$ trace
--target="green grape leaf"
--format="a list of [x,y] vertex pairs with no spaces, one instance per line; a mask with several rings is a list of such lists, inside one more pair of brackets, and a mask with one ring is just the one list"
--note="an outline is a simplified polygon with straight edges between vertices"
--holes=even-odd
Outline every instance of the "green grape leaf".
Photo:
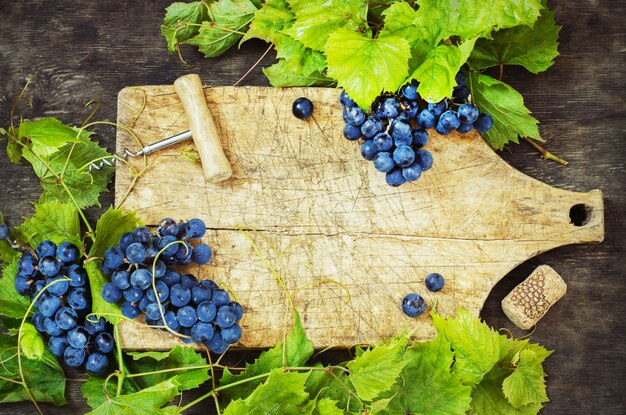
[[440,45],[429,52],[426,56],[424,62],[408,77],[407,82],[415,79],[420,82],[418,91],[423,98],[428,102],[435,103],[446,97],[450,97],[454,86],[456,86],[455,77],[463,62],[463,55],[461,51],[457,46],[451,45]]
[[[235,376],[225,369],[219,385],[224,386],[239,381],[247,379],[260,374],[267,373],[274,369],[283,367],[283,353],[285,358],[285,365],[292,367],[303,366],[311,356],[314,351],[312,342],[307,338],[302,326],[301,320],[298,313],[294,308],[293,313],[294,321],[292,331],[286,336],[283,351],[283,342],[279,343],[274,347],[261,353],[257,359],[251,364],[247,364],[245,370]],[[252,392],[262,381],[252,381],[228,388],[220,392],[220,396],[225,402],[249,396]]]
[[328,39],[326,51],[329,77],[336,79],[338,83],[360,107],[367,109],[375,99],[383,91],[395,91],[402,86],[408,74],[408,61],[411,53],[410,46],[407,40],[396,36],[388,36],[383,38],[371,39],[346,29],[338,29]]
[[545,374],[540,360],[532,350],[523,350],[518,354],[519,358],[514,372],[504,380],[502,385],[504,394],[507,399],[516,409],[526,405],[543,403],[548,401],[545,383]]
[[500,335],[496,332],[466,311],[459,311],[457,318],[443,319],[437,315],[433,315],[433,322],[438,333],[446,337],[454,350],[455,360],[453,371],[461,380],[463,384],[470,386],[480,382],[499,360],[501,351]]
[[221,0],[208,5],[209,9],[209,19],[202,22],[196,35],[180,43],[185,43],[198,46],[199,51],[203,53],[206,57],[217,57],[226,51],[242,37],[243,33],[247,30],[248,26],[254,18],[257,9],[253,3],[249,0]]
[[284,372],[280,367],[271,371],[270,375],[264,383],[256,388],[246,399],[234,401],[225,409],[224,415],[270,414],[293,415],[303,415],[312,414],[315,406],[315,401],[310,400],[309,396],[304,389],[304,384],[308,376],[308,373],[302,373]]
[[24,147],[23,155],[32,165],[42,185],[43,193],[40,198],[40,203],[51,202],[67,203],[71,199],[80,209],[95,205],[100,206],[98,200],[100,193],[107,191],[107,187],[114,171],[114,167],[106,166],[99,170],[88,172],[89,164],[100,159],[113,157],[107,151],[89,138],[90,133],[83,131],[80,142],[66,144],[49,157],[43,157]]
[[283,36],[280,41],[274,45],[277,53],[277,58],[284,59],[285,70],[290,73],[300,73],[306,76],[316,73],[323,73],[326,67],[326,61],[324,56],[321,52],[315,51],[306,47],[300,42],[288,36]]
[[37,360],[41,360],[43,357],[45,347],[43,338],[31,323],[25,322],[22,327],[20,346],[23,353],[28,359]]
[[198,34],[198,25],[207,18],[207,6],[205,1],[196,1],[190,3],[176,2],[167,7],[163,23],[161,26],[161,34],[166,38],[168,51],[174,52],[178,43],[181,43]]
[[544,9],[532,28],[527,26],[519,26],[498,31],[493,34],[493,39],[479,39],[470,59],[470,66],[477,71],[502,64],[513,65],[521,65],[529,71],[536,74],[546,70],[554,63],[554,59],[558,56],[558,36],[561,27],[554,23],[554,12],[548,9]]
[[171,409],[161,407],[171,401],[178,393],[178,385],[172,378],[145,389],[126,395],[122,395],[118,396],[112,395],[111,398],[104,401],[94,409],[87,414],[91,415],[153,415],[172,414]]
[[[336,406],[340,408],[347,408],[349,413],[359,413],[363,409],[363,405],[359,400],[354,398],[356,394],[354,387],[350,381],[350,377],[345,369],[337,368],[326,368],[330,371],[314,370],[310,372],[309,376],[305,384],[305,389],[312,398],[323,399],[329,399],[337,403]],[[321,364],[317,367],[322,367]]]
[[465,41],[472,38],[488,36],[492,30],[524,25],[532,26],[543,8],[539,0],[517,1],[513,2],[506,0],[495,0],[487,5],[477,5],[474,0],[420,0],[419,5],[414,23],[421,38],[436,44],[451,37],[456,36]]
[[143,388],[153,386],[166,380],[167,379],[174,378],[178,386],[179,391],[189,390],[199,386],[210,378],[208,367],[196,369],[192,367],[203,366],[207,366],[205,359],[191,348],[176,345],[172,350],[165,352],[148,352],[142,353],[132,352],[126,353],[134,359],[128,364],[132,372],[137,373],[164,370],[177,368],[181,368],[182,370],[143,376],[136,381]]
[[467,415],[537,415],[540,410],[543,406],[540,404],[531,404],[518,408],[513,407],[506,399],[502,391],[501,382],[489,380],[485,380],[474,387],[472,394],[471,409]]
[[70,242],[79,247],[81,246],[80,229],[78,210],[72,205],[54,202],[34,204],[35,210],[35,214],[13,229],[16,238],[28,244],[34,248],[43,240],[50,240],[57,245],[65,241]]
[[416,414],[430,414],[463,415],[470,409],[470,398],[471,388],[462,384],[459,378],[450,371],[454,356],[449,343],[444,336],[440,335],[432,341],[423,343],[416,343],[407,350],[406,355],[409,361],[402,371],[402,380],[398,382],[390,392],[390,397],[375,405],[376,412],[372,411],[372,414],[391,415],[411,413]]
[[[65,376],[54,355],[44,349],[42,355],[35,360],[22,356],[21,361],[22,370],[28,387],[37,401],[52,403],[56,405],[63,405],[67,403],[65,396]],[[21,384],[9,380],[21,382],[17,356],[17,337],[9,337],[0,334],[0,355],[3,361],[0,367],[0,403],[8,402],[31,401],[30,397]]]
[[315,407],[312,414],[315,415],[343,415],[345,411],[343,411],[337,407],[337,402],[331,399],[327,398],[323,398],[316,401]]
[[538,120],[531,116],[529,110],[524,106],[523,97],[513,88],[507,84],[486,75],[470,72],[470,88],[474,102],[482,112],[489,114],[493,120],[493,128],[482,135],[489,145],[495,149],[501,150],[510,141],[518,143],[518,136],[526,136],[543,142],[538,129]]
[[363,0],[287,0],[296,18],[295,22],[284,32],[300,41],[307,47],[319,51],[325,51],[327,41],[330,35],[339,29],[343,29],[347,32],[353,33],[367,29],[367,3]]
[[19,140],[23,142],[26,138],[31,144],[31,148],[33,152],[42,157],[47,157],[53,154],[66,144],[72,142],[76,143],[81,141],[78,137],[80,130],[62,124],[58,119],[52,118],[44,118],[33,121],[24,121],[19,126]]
[[101,260],[90,260],[92,261],[85,262],[83,266],[87,273],[90,285],[92,301],[92,312],[97,316],[101,316],[113,324],[118,324],[122,317],[121,309],[119,305],[110,303],[104,300],[102,296],[102,289],[103,285],[109,282],[109,278],[105,276],[100,267]]
[[103,256],[107,249],[118,244],[119,238],[125,233],[133,231],[137,226],[142,226],[142,222],[136,216],[135,212],[124,212],[123,210],[110,207],[100,218],[96,225],[94,242],[90,252],[90,256]]
[[404,358],[404,350],[406,346],[406,337],[403,341],[394,342],[391,344],[382,344],[366,351],[362,355],[347,363],[347,367],[350,371],[349,378],[357,393],[362,400],[369,401],[373,401],[377,396],[391,388],[394,384],[408,360]]
[[263,72],[273,87],[309,86],[330,86],[334,85],[334,81],[330,79],[320,72],[314,72],[307,75],[297,72],[293,72],[293,65],[289,63],[284,59],[280,59],[276,64],[263,68]]
[[2,265],[2,278],[0,278],[0,315],[15,319],[21,319],[26,313],[30,305],[29,297],[21,296],[16,292],[14,283],[18,270],[18,258],[14,258],[14,260],[10,263]]
[[282,31],[290,27],[295,18],[295,16],[288,6],[287,0],[267,0],[256,12],[248,30],[242,38],[242,42],[252,38],[257,38],[276,45],[280,43],[281,39],[287,36]]
[[[384,17],[384,26],[379,35],[380,38],[390,36],[397,36],[408,40],[411,45],[420,39],[419,34],[415,27],[414,22],[417,17],[417,11],[412,8],[407,2],[403,2],[397,1],[389,6],[389,7],[381,13]],[[430,44],[431,48],[434,45]]]
[[[86,400],[88,405],[94,410],[108,400],[104,392],[105,385],[104,378],[89,375],[87,381],[81,387],[81,391]],[[139,391],[134,382],[130,382],[126,379],[122,384],[121,395],[129,395]],[[118,377],[111,377],[106,384],[106,389],[109,396],[116,396]]]
[[384,23],[384,12],[390,7],[399,2],[396,0],[379,0],[375,2],[368,2],[368,21],[377,24]]

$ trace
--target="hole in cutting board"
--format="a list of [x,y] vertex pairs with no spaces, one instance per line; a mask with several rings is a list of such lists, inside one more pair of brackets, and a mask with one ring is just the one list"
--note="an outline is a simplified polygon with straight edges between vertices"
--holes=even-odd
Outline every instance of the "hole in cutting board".
[[590,221],[592,210],[590,206],[583,204],[576,204],[571,207],[569,215],[570,219],[570,223],[576,226],[584,226]]

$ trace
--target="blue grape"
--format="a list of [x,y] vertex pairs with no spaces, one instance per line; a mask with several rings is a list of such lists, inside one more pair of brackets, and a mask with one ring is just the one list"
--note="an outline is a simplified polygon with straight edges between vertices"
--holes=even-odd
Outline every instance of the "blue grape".
[[398,114],[400,110],[400,106],[398,101],[394,97],[389,97],[380,102],[378,110],[376,115],[380,118],[395,118]]
[[146,255],[148,260],[154,259],[157,255],[159,250],[157,248],[154,244],[150,243],[146,248]]
[[32,294],[31,296],[31,300],[32,300],[36,297],[38,293],[42,291],[46,285],[46,282],[43,280],[35,280],[33,284],[32,282],[31,289]]
[[179,283],[174,285],[170,289],[170,300],[171,304],[175,307],[182,307],[186,305],[190,302],[191,298],[191,290],[185,287]]
[[85,269],[81,266],[77,264],[72,264],[67,267],[67,276],[72,280],[68,283],[72,287],[80,287],[84,286],[87,282],[87,275]]
[[177,243],[173,243],[177,241],[177,239],[175,236],[170,235],[166,235],[159,239],[158,238],[157,246],[160,252],[162,250],[162,255],[166,256],[170,256],[175,255],[179,247]]
[[179,333],[184,336],[189,336],[188,338],[186,337],[182,337],[181,340],[186,343],[194,343],[193,337],[192,339],[191,336],[191,329],[189,328],[184,327],[180,327],[178,330]]
[[187,305],[178,309],[176,316],[180,325],[183,327],[192,327],[196,323],[197,319],[197,314],[195,310],[192,306]]
[[129,246],[135,243],[137,243],[141,244],[141,240],[139,236],[133,232],[126,232],[120,237],[118,242],[119,246],[119,247],[122,251],[126,251]]
[[391,150],[394,144],[391,136],[385,132],[381,132],[374,137],[373,141],[374,147],[377,152],[386,152]]
[[[154,274],[155,278],[162,278],[167,270],[167,268],[164,262],[158,259],[154,265]],[[150,271],[152,268],[152,266],[150,266]]]
[[136,305],[127,301],[124,301],[121,306],[122,315],[130,319],[134,319],[140,315],[141,311]]
[[114,270],[115,269],[110,268],[103,263],[105,262],[102,262],[100,267],[102,271],[105,276],[110,276]]
[[85,369],[90,373],[94,375],[101,375],[105,373],[109,365],[109,361],[107,356],[101,353],[91,353],[88,357],[85,365]]
[[303,97],[295,99],[292,105],[292,112],[295,117],[302,120],[307,120],[312,115],[314,107],[310,99]]
[[105,266],[112,270],[119,268],[124,262],[124,252],[121,247],[112,247],[106,250],[104,254],[104,260],[103,262]]
[[399,114],[397,118],[399,118],[403,114],[407,119],[414,118],[418,114],[419,108],[418,104],[416,101],[406,100],[402,100],[401,103],[401,107],[405,109]]
[[437,273],[430,273],[425,279],[425,285],[428,290],[432,292],[437,292],[441,290],[444,286],[444,280],[443,276]]
[[394,169],[386,173],[386,180],[387,184],[393,187],[397,187],[407,182],[403,175],[402,170],[401,168],[394,168]]
[[138,302],[143,296],[143,290],[139,289],[135,287],[131,286],[123,291],[123,296],[125,300],[130,302],[133,303]]
[[230,301],[228,305],[233,308],[234,311],[237,317],[237,321],[239,321],[243,316],[243,310],[242,306],[238,303],[234,301]]
[[456,113],[452,110],[448,110],[441,114],[439,121],[444,129],[449,130],[454,130],[460,126],[460,121]]
[[130,282],[131,286],[140,290],[146,290],[152,283],[152,272],[145,268],[141,268],[134,271],[133,272],[130,277]]
[[97,351],[105,354],[112,351],[115,344],[115,340],[111,334],[107,332],[101,332],[96,335],[94,342]]
[[184,274],[182,275],[181,276],[181,280],[180,284],[184,287],[190,289],[197,285],[199,283],[197,279],[194,275],[190,274]]
[[363,124],[366,118],[366,113],[359,107],[348,107],[344,110],[345,116],[345,122],[357,126],[359,126]]
[[60,263],[55,257],[47,256],[40,259],[38,266],[39,268],[39,272],[43,275],[47,277],[53,277],[59,272],[60,268]]
[[[159,301],[164,303],[168,299],[169,295],[169,288],[165,282],[161,280],[156,280],[155,285]],[[146,295],[151,302],[156,302],[156,297],[154,291],[155,290],[151,287],[146,291]]]
[[15,276],[14,285],[15,288],[17,293],[23,296],[28,296],[31,292],[31,286],[30,282],[32,281],[29,277],[19,274]]
[[462,134],[465,134],[470,132],[474,128],[473,124],[463,124],[463,123],[455,130],[458,132]]
[[221,289],[215,289],[214,291],[213,289],[212,300],[213,304],[218,308],[229,303],[230,301],[230,297],[226,291]]
[[73,244],[69,242],[63,242],[58,245],[56,252],[56,256],[59,260],[65,264],[68,264],[74,262],[78,259],[79,253],[78,248]]
[[135,302],[140,310],[145,313],[147,307],[151,302],[148,297],[147,295],[143,295],[138,301],[135,301]]
[[81,366],[84,362],[86,357],[86,351],[82,348],[77,348],[70,346],[65,349],[63,356],[64,358],[64,362],[67,366],[76,368]]
[[472,124],[478,118],[479,112],[477,108],[473,104],[465,103],[460,106],[457,110],[457,115],[461,123],[468,124]]
[[72,309],[68,307],[62,307],[57,310],[54,318],[57,325],[62,329],[67,331],[73,328],[77,325],[78,317],[76,312]]
[[[382,131],[383,127],[383,123],[378,117],[374,116],[369,116],[365,122],[361,126],[360,130],[361,134],[367,138],[371,139],[377,134]],[[344,132],[345,135],[345,129]]]
[[220,354],[224,353],[228,348],[228,343],[224,342],[222,338],[219,330],[215,330],[213,337],[206,344],[209,349],[210,350],[215,353]]
[[420,166],[422,170],[422,171],[426,171],[430,169],[432,167],[433,163],[433,159],[432,155],[429,151],[425,150],[418,150],[416,153],[416,161]]
[[86,289],[82,287],[77,287],[70,290],[66,298],[67,303],[75,310],[77,311],[86,309],[89,303],[89,295]]
[[219,327],[226,328],[232,326],[237,320],[237,315],[231,306],[225,305],[218,308],[216,317],[215,322]]
[[6,224],[2,223],[0,223],[0,240],[5,240],[9,238],[10,232],[9,228]]
[[154,303],[150,303],[146,308],[146,312],[145,310],[146,317],[152,320],[159,320],[161,317],[161,313],[165,314],[165,307],[162,303],[159,307],[159,304],[152,302]]
[[66,349],[69,345],[64,334],[59,336],[51,336],[48,341],[48,348],[55,356],[59,357],[63,357],[64,353]]
[[180,274],[177,272],[173,270],[167,270],[162,279],[169,287],[171,287],[176,284],[180,283]]
[[164,314],[164,321],[165,325],[171,329],[171,330],[178,331],[180,327],[176,314],[171,309]]
[[67,340],[70,346],[81,349],[86,347],[89,340],[89,334],[85,328],[81,326],[78,326],[68,331],[67,336]]
[[212,324],[200,321],[198,321],[191,327],[191,331],[190,333],[194,341],[204,343],[208,342],[213,337],[214,333],[214,329]]
[[381,172],[388,172],[392,170],[395,166],[395,164],[391,153],[387,152],[379,152],[375,157],[373,162],[375,169]]
[[425,308],[425,303],[422,297],[419,294],[411,293],[406,295],[402,301],[401,306],[404,313],[405,314],[410,317],[416,317],[420,315],[424,312]]
[[343,134],[346,139],[351,141],[358,140],[361,136],[361,129],[357,126],[347,123],[349,124],[345,124],[343,131]]
[[489,131],[493,126],[493,121],[490,115],[486,114],[480,114],[474,123],[474,128],[479,132],[483,133]]
[[56,276],[47,280],[47,283],[51,284],[48,289],[48,292],[54,295],[61,296],[68,292],[69,286],[69,280],[62,276]]
[[393,161],[396,166],[402,167],[406,167],[410,165],[414,162],[415,158],[415,152],[410,146],[406,145],[400,145],[393,151]]
[[192,261],[197,264],[202,265],[207,264],[211,260],[212,256],[212,250],[208,245],[204,244],[199,244],[193,247],[192,256]]
[[90,316],[85,319],[83,326],[87,331],[92,336],[98,333],[105,331],[106,327],[106,320],[102,317],[97,318],[96,320],[94,316]]
[[111,282],[118,288],[122,290],[127,289],[130,285],[130,275],[128,271],[122,270],[118,270],[112,273]]
[[197,316],[200,321],[206,322],[210,322],[214,320],[217,313],[217,309],[215,305],[210,301],[204,301],[197,305],[196,312],[197,312]]
[[136,242],[131,244],[126,248],[125,253],[126,257],[130,263],[141,263],[146,260],[147,256],[146,248],[139,242]]
[[442,135],[449,135],[452,131],[453,130],[446,129],[441,122],[442,121],[439,121],[436,126],[435,128],[437,132],[438,133]]
[[351,99],[347,93],[343,90],[340,93],[339,101],[343,107],[352,107],[356,105],[355,101]]
[[206,279],[205,280],[201,280],[199,284],[203,287],[212,290],[218,289],[218,288],[217,284],[214,281]]
[[402,169],[402,174],[407,181],[414,181],[419,179],[421,175],[422,171],[421,167],[420,167],[419,163],[415,162],[409,166]]
[[230,344],[236,343],[241,338],[242,332],[241,328],[238,324],[234,324],[227,328],[222,328],[220,332],[221,337],[225,343]]
[[48,256],[53,257],[56,255],[56,246],[52,241],[48,240],[44,240],[38,244],[35,250],[37,256],[40,258]]
[[39,313],[38,311],[33,314],[31,318],[31,322],[38,332],[43,333],[46,331],[44,323],[46,317],[40,312]]
[[102,287],[101,293],[104,300],[110,303],[116,303],[121,300],[123,293],[121,289],[117,287],[111,282],[106,282]]
[[39,298],[38,304],[38,308],[41,313],[47,317],[52,317],[61,306],[61,302],[58,297],[45,293]]
[[34,276],[36,272],[37,268],[36,269],[37,262],[33,255],[29,253],[24,253],[18,262],[18,270],[19,274],[27,276]]
[[360,147],[361,155],[367,160],[373,160],[376,154],[377,154],[377,150],[375,148],[373,140],[367,140],[361,144],[361,149]]
[[412,142],[411,128],[410,124],[406,121],[397,119],[392,122],[391,127],[391,135],[394,141],[394,145],[398,146],[403,144],[408,145]]
[[203,302],[211,299],[212,294],[212,290],[208,288],[204,287],[200,285],[195,286],[190,289],[192,294],[191,301],[195,304],[199,304]]
[[152,235],[150,230],[146,227],[137,227],[133,232],[139,239],[142,244],[147,244],[151,241]]
[[463,72],[459,71],[455,76],[455,81],[458,87],[459,86],[460,87],[465,85],[467,80],[466,76]]
[[193,218],[188,221],[186,225],[186,233],[189,238],[194,239],[198,239],[204,236],[206,232],[206,225],[201,219]]
[[418,114],[417,118],[417,122],[420,126],[422,128],[426,129],[435,127],[435,126],[437,122],[437,118],[432,112],[427,109],[424,109]]
[[428,134],[425,129],[421,128],[416,128],[412,130],[412,140],[411,144],[414,148],[418,149],[426,145],[428,141]]
[[180,231],[179,226],[176,221],[171,218],[164,218],[159,224],[158,231],[161,236],[165,236],[167,235],[177,237]]
[[448,103],[446,99],[445,98],[440,101],[436,103],[429,103],[428,106],[428,110],[438,117],[439,116],[445,111],[448,109]]
[[454,102],[459,103],[463,103],[467,100],[471,93],[471,92],[466,86],[462,86],[460,87],[455,87],[453,93],[453,98]]
[[410,100],[414,100],[418,99],[418,91],[417,93],[418,84],[414,83],[410,83],[405,85],[401,88],[401,94],[406,98]]
[[65,331],[59,327],[56,323],[53,318],[49,317],[45,317],[44,322],[44,324],[45,332],[51,336],[59,336],[65,333]]

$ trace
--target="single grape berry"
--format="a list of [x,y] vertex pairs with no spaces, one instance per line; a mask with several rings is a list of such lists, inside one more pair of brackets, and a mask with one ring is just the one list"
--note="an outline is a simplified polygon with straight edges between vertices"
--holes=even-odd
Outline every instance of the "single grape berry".
[[186,225],[186,234],[188,238],[194,239],[198,239],[204,236],[206,232],[206,226],[203,220],[197,218],[193,218],[188,221]]
[[96,375],[102,375],[107,369],[109,365],[109,361],[106,355],[101,353],[96,352],[88,356],[86,361],[85,368],[89,373]]
[[367,160],[373,160],[377,153],[373,140],[367,140],[361,144],[361,149],[360,147],[361,155]]
[[424,109],[418,114],[417,118],[417,122],[423,129],[427,129],[435,127],[437,120],[436,116],[430,111],[428,109]]
[[199,244],[194,246],[192,252],[191,258],[193,262],[200,265],[207,264],[211,260],[212,256],[212,251],[210,247],[205,244]]
[[[382,131],[383,127],[383,123],[378,117],[374,116],[369,116],[366,121],[362,124],[360,129],[360,133],[367,138],[373,138],[377,134]],[[345,129],[344,134],[345,136]]]
[[470,132],[474,127],[472,123],[468,124],[462,123],[461,124],[456,130],[458,132],[462,134],[465,134]]
[[347,93],[343,90],[342,90],[340,94],[339,100],[340,102],[343,107],[352,107],[356,105],[355,101],[351,99]]
[[422,314],[425,310],[425,303],[422,297],[419,294],[411,293],[405,296],[401,304],[402,310],[404,314],[410,317],[416,317]]
[[220,332],[220,336],[225,343],[230,344],[236,343],[240,339],[242,332],[241,328],[238,324],[234,324],[227,328],[222,328]]
[[216,329],[213,336],[210,341],[206,344],[209,349],[214,353],[221,354],[225,352],[228,348],[228,344],[222,339],[220,331]]
[[386,152],[391,150],[394,144],[391,136],[385,132],[381,132],[374,137],[373,141],[374,147],[377,152]]
[[453,130],[459,127],[461,122],[458,117],[456,113],[452,110],[448,110],[441,114],[439,121],[444,129],[449,130]]
[[403,184],[407,181],[403,175],[403,172],[401,168],[398,167],[386,173],[386,180],[387,184],[393,187],[397,187],[402,185]]
[[465,124],[470,124],[474,122],[478,117],[479,113],[478,109],[473,105],[468,103],[465,103],[460,106],[457,111],[457,115],[460,121]]
[[102,296],[104,300],[110,303],[116,303],[121,299],[123,294],[122,290],[109,281],[102,286]]
[[141,263],[146,260],[147,254],[146,250],[143,244],[136,242],[131,244],[126,248],[125,253],[126,257],[130,263],[136,264]]
[[124,251],[119,247],[115,246],[110,248],[105,251],[103,264],[107,267],[112,270],[119,268],[124,262]]
[[448,103],[446,99],[445,98],[440,101],[436,103],[429,103],[428,106],[428,110],[438,117],[439,116],[445,111],[448,109]]
[[38,244],[35,251],[38,257],[41,258],[47,256],[53,257],[56,253],[56,246],[52,241],[48,240],[44,240]]
[[213,291],[212,298],[211,302],[212,301],[216,307],[220,307],[227,304],[231,301],[229,295],[225,290],[221,289],[216,289]]
[[75,245],[69,242],[63,242],[58,245],[56,252],[56,257],[65,264],[68,264],[74,262],[78,259],[79,254],[78,249]]
[[414,83],[410,83],[403,86],[401,90],[402,95],[406,98],[410,100],[415,100],[418,98],[417,87],[418,89],[418,84]]
[[396,166],[403,167],[407,167],[413,163],[415,159],[415,153],[413,149],[407,145],[400,145],[394,150],[393,155],[393,160]]
[[415,162],[409,166],[402,169],[402,174],[407,181],[413,181],[418,180],[421,176],[422,170],[420,166],[417,162]]
[[347,107],[344,111],[344,121],[353,125],[358,126],[362,125],[366,118],[365,112],[359,107]]
[[486,114],[480,114],[474,123],[474,128],[479,132],[483,133],[489,131],[493,126],[493,121],[490,115]]
[[123,250],[125,251],[131,244],[137,243],[141,243],[141,239],[135,233],[131,232],[127,232],[122,235],[119,239],[119,247]]
[[411,126],[408,122],[404,120],[400,120],[396,119],[392,123],[391,127],[392,131],[391,135],[394,140],[394,144],[397,146],[404,145],[410,145],[412,138],[412,133]]
[[385,173],[391,171],[395,166],[394,160],[391,153],[387,152],[379,152],[374,159],[374,165],[375,169],[381,172]]
[[357,140],[361,137],[361,128],[352,124],[345,124],[343,132],[344,137],[348,140],[352,141]]
[[147,227],[138,227],[132,232],[138,237],[139,237],[141,243],[144,244],[148,244],[151,240],[152,235],[150,231]]
[[416,161],[420,166],[422,170],[422,171],[426,171],[430,169],[432,167],[433,163],[433,159],[432,155],[429,151],[425,150],[418,150],[416,153]]
[[6,224],[2,223],[0,223],[0,240],[4,240],[8,239],[10,232],[9,228]]
[[212,322],[217,314],[217,309],[215,305],[210,301],[206,301],[199,303],[196,310],[198,319],[204,322]]
[[60,262],[54,257],[50,256],[46,256],[40,259],[38,266],[39,268],[39,272],[43,275],[47,277],[53,277],[59,272],[60,268]]
[[79,367],[84,363],[86,356],[85,350],[82,348],[77,348],[70,346],[65,349],[63,356],[65,364],[70,367],[75,367],[75,368]]
[[441,290],[443,288],[444,284],[444,280],[443,276],[437,273],[430,273],[425,279],[425,285],[428,290],[432,292],[437,292]]
[[418,149],[426,145],[428,141],[428,134],[425,129],[421,128],[416,128],[412,130],[412,140],[411,144],[414,148]]

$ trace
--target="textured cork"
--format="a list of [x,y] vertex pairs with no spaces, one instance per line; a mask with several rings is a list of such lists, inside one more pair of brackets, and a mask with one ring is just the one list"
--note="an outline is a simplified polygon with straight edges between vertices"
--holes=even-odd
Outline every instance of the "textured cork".
[[513,289],[502,301],[502,306],[503,310],[509,319],[518,327],[525,330],[529,329],[537,323],[547,312],[552,305],[565,295],[567,288],[566,284],[560,275],[552,268],[546,265],[543,265],[536,268],[530,276],[520,284]]

